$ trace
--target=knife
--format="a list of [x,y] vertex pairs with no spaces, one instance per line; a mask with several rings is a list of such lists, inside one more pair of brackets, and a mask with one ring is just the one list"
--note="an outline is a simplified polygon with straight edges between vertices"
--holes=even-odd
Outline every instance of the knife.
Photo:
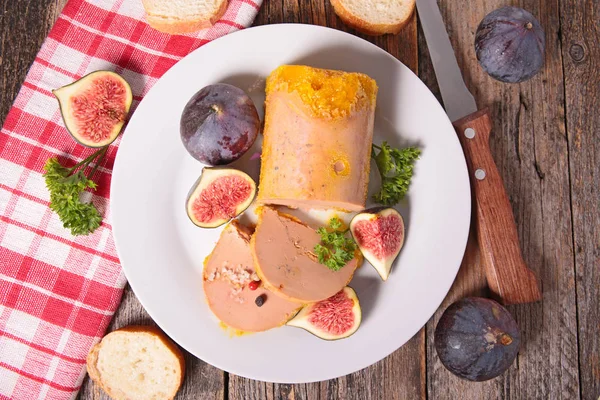
[[417,0],[417,10],[427,43],[446,112],[453,123],[466,158],[477,216],[477,236],[488,284],[493,296],[500,300],[503,304],[512,304],[534,302],[542,299],[537,279],[522,259],[516,225],[509,200],[489,147],[489,139],[491,131],[491,120],[487,109],[478,110],[475,100],[465,84],[436,0]]

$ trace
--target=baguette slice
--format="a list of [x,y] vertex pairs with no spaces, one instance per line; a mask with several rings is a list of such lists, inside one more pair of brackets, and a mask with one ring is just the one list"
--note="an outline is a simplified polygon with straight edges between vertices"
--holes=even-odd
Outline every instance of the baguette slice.
[[150,26],[162,32],[173,34],[179,34],[195,32],[212,26],[222,17],[226,10],[228,4],[228,0],[141,0],[146,12],[146,18]]
[[173,399],[180,387],[184,378],[185,366],[183,355],[176,345],[157,328],[150,326],[129,326],[110,333],[94,346],[87,357],[87,369],[91,379],[96,383],[114,400],[152,400]]
[[344,23],[363,33],[370,35],[397,34],[410,20],[414,12],[416,0],[330,0],[335,12]]

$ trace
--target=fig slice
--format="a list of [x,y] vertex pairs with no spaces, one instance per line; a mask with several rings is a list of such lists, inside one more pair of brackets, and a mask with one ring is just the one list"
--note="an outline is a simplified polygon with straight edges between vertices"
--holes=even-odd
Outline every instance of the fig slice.
[[354,290],[350,287],[346,286],[340,292],[329,298],[315,303],[311,303],[302,308],[286,325],[302,328],[322,339],[327,340],[336,340],[346,338],[350,336],[356,332],[360,325],[362,316],[358,298]]
[[244,172],[235,169],[204,167],[202,173],[189,192],[186,204],[187,215],[195,225],[205,228],[214,228],[220,226],[241,214],[249,207],[255,197],[256,185],[253,179]]
[[350,230],[363,255],[372,265],[376,269],[383,281],[388,279],[393,263],[402,248],[404,240],[404,226],[402,217],[394,208],[388,208],[378,207],[363,211],[355,216],[350,223]]
[[132,102],[132,93],[129,84],[116,72],[102,70],[93,72],[70,84],[52,91],[59,103],[63,120],[68,131],[75,140],[84,146],[96,148],[105,146],[113,142],[119,134],[124,124]]

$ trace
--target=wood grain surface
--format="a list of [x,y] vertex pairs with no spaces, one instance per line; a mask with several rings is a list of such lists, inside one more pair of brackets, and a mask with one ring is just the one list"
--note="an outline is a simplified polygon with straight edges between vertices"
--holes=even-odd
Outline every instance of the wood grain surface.
[[[435,352],[433,333],[442,311],[452,302],[467,295],[489,295],[476,240],[472,232],[460,272],[447,298],[426,326],[407,344],[385,359],[366,369],[339,379],[312,384],[286,385],[258,382],[225,373],[188,354],[186,380],[176,399],[308,399],[312,400],[347,399],[573,399],[596,400],[600,397],[600,114],[600,7],[597,0],[478,0],[466,1],[440,0],[440,7],[466,81],[481,108],[489,107],[492,123],[491,150],[507,191],[515,219],[524,260],[540,279],[543,297],[541,302],[508,307],[521,327],[523,345],[517,360],[504,375],[484,383],[462,381],[443,368]],[[524,7],[538,17],[546,32],[547,51],[544,70],[530,81],[516,85],[501,84],[487,76],[477,64],[473,47],[474,34],[480,20],[491,10],[507,4]],[[0,121],[4,119],[35,55],[66,0],[0,0]],[[335,16],[328,0],[265,0],[255,24],[298,22],[328,26],[354,33]],[[371,38],[361,35],[394,55],[415,71],[439,98],[437,85],[423,36],[415,20],[400,35]],[[110,330],[134,323],[153,324],[128,287]],[[86,378],[79,396],[83,399],[109,399],[106,395]]]
[[[577,315],[570,198],[569,158],[577,156],[569,153],[565,120],[565,83],[562,58],[561,17],[558,0],[511,2],[527,9],[538,17],[546,32],[546,57],[544,70],[530,81],[516,85],[504,84],[493,80],[478,66],[474,52],[474,36],[479,22],[488,12],[508,3],[500,0],[460,2],[445,0],[440,4],[454,48],[467,83],[481,108],[489,107],[493,125],[490,146],[513,208],[525,262],[541,280],[543,298],[541,302],[508,307],[521,327],[523,344],[518,359],[505,374],[491,381],[475,384],[458,379],[447,372],[438,360],[433,343],[433,330],[444,308],[457,298],[472,294],[487,294],[482,268],[477,266],[479,258],[476,250],[466,253],[472,260],[465,263],[450,293],[434,317],[427,325],[427,367],[428,397],[434,399],[581,399],[579,376],[579,356],[577,342]],[[585,399],[597,399],[590,394]]]
[[560,133],[561,142],[566,139],[569,157],[567,166],[570,180],[570,199],[575,260],[575,281],[568,284],[575,285],[577,306],[577,330],[572,333],[577,336],[581,399],[600,399],[600,114],[598,107],[600,100],[600,5],[598,0],[561,0],[561,36],[565,91],[566,130]]

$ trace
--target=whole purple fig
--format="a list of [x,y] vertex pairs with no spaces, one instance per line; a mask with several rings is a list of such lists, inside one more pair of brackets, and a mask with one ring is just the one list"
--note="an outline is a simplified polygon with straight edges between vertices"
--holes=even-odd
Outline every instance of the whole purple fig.
[[442,315],[435,329],[434,340],[436,351],[441,362],[452,373],[464,379],[472,381],[485,381],[496,377],[503,373],[513,364],[520,347],[520,333],[516,322],[509,312],[502,306],[493,300],[477,297],[471,297],[459,300],[449,306]]
[[206,86],[196,93],[187,103],[182,113],[180,121],[180,135],[184,146],[191,156],[208,165],[227,165],[240,158],[254,143],[259,131],[260,121],[255,105],[248,95],[240,88],[224,83],[219,83]]
[[503,82],[512,83],[522,82],[531,78],[540,71],[544,63],[545,43],[545,37],[543,29],[537,19],[529,12],[518,7],[507,6],[496,10],[488,14],[481,22],[477,30],[475,40],[475,49],[478,60],[483,69],[493,78]]

